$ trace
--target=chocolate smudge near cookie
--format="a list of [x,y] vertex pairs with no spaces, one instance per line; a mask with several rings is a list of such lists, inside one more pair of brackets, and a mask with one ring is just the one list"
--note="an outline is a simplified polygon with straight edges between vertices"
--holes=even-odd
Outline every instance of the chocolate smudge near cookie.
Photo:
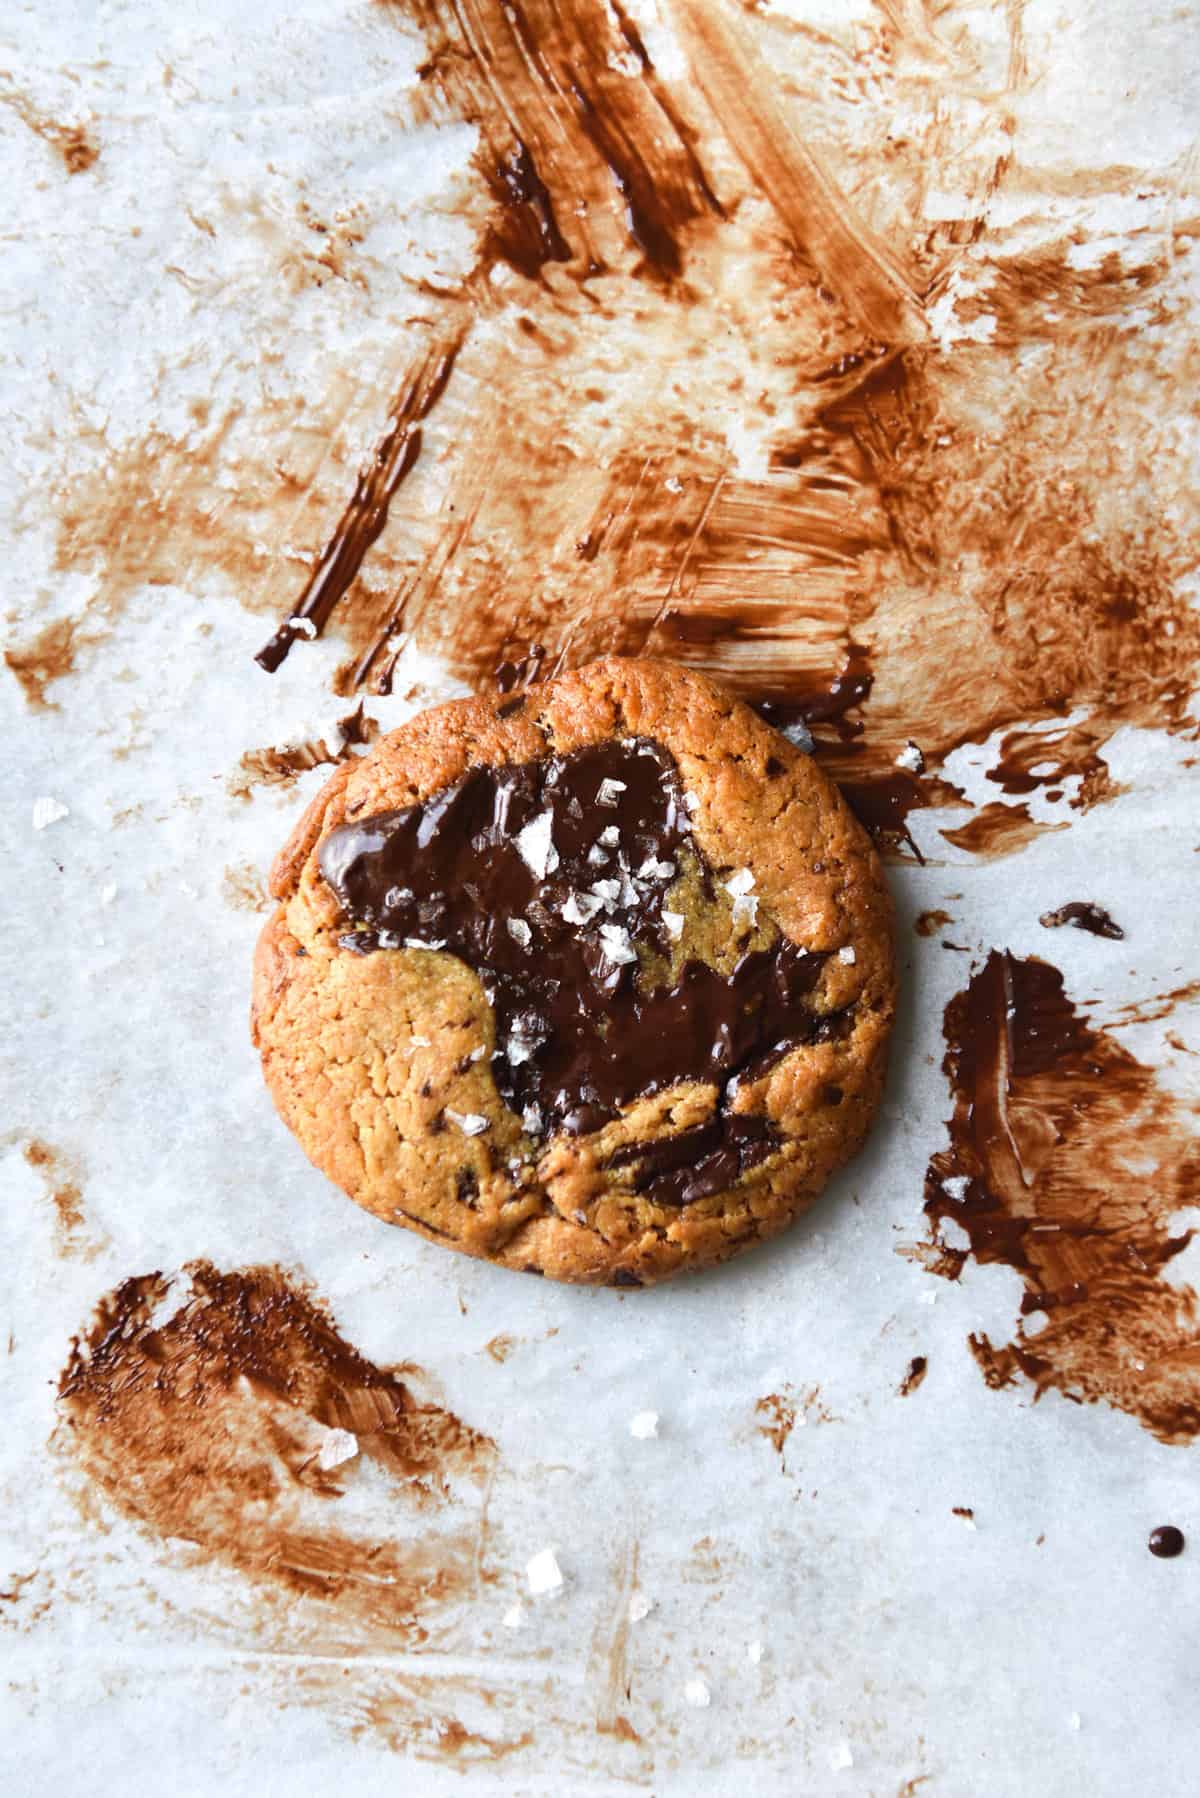
[[[931,1270],[956,1279],[967,1258],[1014,1267],[1025,1286],[1016,1333],[1006,1344],[973,1334],[969,1344],[989,1385],[1004,1387],[1026,1378],[1039,1396],[1052,1389],[1077,1402],[1103,1401],[1130,1414],[1164,1442],[1190,1442],[1200,1431],[1200,1309],[1194,1289],[1171,1279],[1166,1271],[1190,1240],[1192,1231],[1174,1220],[1200,1199],[1200,1133],[1195,1105],[1170,1090],[1156,1071],[1124,1048],[1108,1030],[1086,1020],[1068,996],[1061,973],[1047,961],[995,949],[945,1011],[946,1070],[954,1097],[949,1146],[932,1156],[925,1181],[925,1209],[933,1232],[922,1257]],[[967,1248],[951,1248],[940,1241],[944,1219],[966,1232]]]

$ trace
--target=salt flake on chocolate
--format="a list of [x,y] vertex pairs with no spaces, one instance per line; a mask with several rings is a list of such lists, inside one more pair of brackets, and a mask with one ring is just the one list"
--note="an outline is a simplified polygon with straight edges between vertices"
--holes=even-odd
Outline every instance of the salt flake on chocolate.
[[544,1131],[544,1122],[541,1108],[535,1104],[530,1104],[524,1107],[522,1114],[522,1121],[523,1127],[528,1134],[534,1136],[541,1136]]
[[515,841],[518,852],[536,878],[543,879],[558,866],[559,858],[552,841],[553,814],[548,808],[525,825],[517,835]]
[[667,909],[664,909],[661,913],[662,922],[669,936],[673,941],[677,941],[681,938],[685,922],[685,914]]
[[592,891],[592,893],[578,894],[571,894],[560,909],[560,914],[566,922],[578,925],[583,925],[589,922],[601,908],[604,901]]
[[925,760],[922,752],[915,742],[908,740],[903,748],[895,758],[895,765],[900,768],[920,775],[925,769]]
[[620,794],[627,790],[627,783],[606,776],[600,782],[597,790],[596,803],[601,806],[608,808],[615,808]]
[[518,918],[508,918],[505,923],[509,934],[521,947],[528,948],[532,937],[531,927],[525,920]]
[[838,950],[838,959],[842,964],[852,965],[856,963],[856,952],[853,946],[847,945]]
[[756,880],[749,869],[744,868],[735,872],[724,884],[724,888],[733,900],[732,919],[735,926],[745,923],[753,927],[757,920],[758,898],[751,896]]
[[637,958],[628,930],[619,925],[602,925],[599,932],[602,948],[606,959],[616,965],[625,965],[635,962]]
[[618,846],[620,839],[620,831],[616,825],[609,825],[602,830],[598,839],[599,843],[610,850]]

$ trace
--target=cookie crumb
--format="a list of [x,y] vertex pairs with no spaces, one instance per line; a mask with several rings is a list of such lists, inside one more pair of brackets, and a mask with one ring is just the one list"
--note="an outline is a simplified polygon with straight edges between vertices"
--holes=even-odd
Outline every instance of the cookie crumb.
[[630,1435],[639,1440],[646,1440],[658,1437],[659,1413],[652,1411],[644,1411],[636,1414],[631,1420],[629,1426]]
[[711,1691],[705,1680],[697,1677],[686,1682],[684,1689],[684,1696],[687,1703],[695,1708],[707,1708],[711,1703]]
[[526,1574],[531,1593],[535,1596],[545,1595],[560,1589],[564,1583],[564,1577],[552,1547],[547,1547],[530,1558],[526,1566]]
[[359,1449],[358,1438],[352,1433],[342,1428],[333,1428],[328,1431],[321,1443],[317,1458],[319,1467],[324,1471],[330,1471],[357,1456]]
[[32,824],[34,829],[39,831],[69,816],[69,807],[49,795],[35,799],[32,810]]

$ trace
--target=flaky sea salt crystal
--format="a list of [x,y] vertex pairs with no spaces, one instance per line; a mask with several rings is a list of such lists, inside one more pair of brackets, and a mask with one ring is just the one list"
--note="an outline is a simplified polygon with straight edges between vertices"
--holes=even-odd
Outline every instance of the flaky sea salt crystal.
[[686,1682],[684,1689],[684,1696],[687,1703],[695,1708],[707,1708],[711,1703],[711,1692],[707,1682],[702,1678],[696,1677]]
[[757,919],[758,900],[751,895],[756,882],[750,870],[744,868],[735,872],[724,884],[724,888],[733,900],[732,919],[735,926],[744,923],[753,926]]
[[660,913],[663,924],[670,938],[674,941],[678,941],[681,937],[685,922],[685,914],[665,909]]
[[535,1596],[541,1596],[560,1589],[565,1581],[553,1547],[547,1547],[530,1558],[526,1565],[526,1574],[531,1593]]
[[622,885],[621,880],[611,879],[602,879],[595,882],[590,890],[590,896],[595,898],[598,906],[602,904],[606,911],[613,911],[621,897]]
[[101,904],[106,906],[112,903],[116,898],[118,891],[117,884],[111,883],[102,888],[99,895]]
[[915,742],[909,740],[895,758],[895,766],[920,775],[924,770],[925,764],[923,753]]
[[941,1183],[944,1191],[951,1199],[960,1203],[965,1197],[970,1184],[969,1176],[960,1176],[945,1177]]
[[643,1411],[634,1415],[629,1424],[630,1434],[635,1438],[640,1440],[655,1439],[658,1435],[659,1413],[652,1411]]
[[509,934],[520,946],[528,948],[532,938],[532,931],[530,926],[525,920],[518,918],[508,918],[505,923]]
[[843,963],[848,965],[852,965],[856,963],[856,952],[853,946],[847,945],[839,949],[838,954],[838,960]]
[[502,1619],[503,1626],[510,1630],[515,1630],[521,1627],[524,1619],[524,1607],[518,1600],[506,1610]]
[[352,1433],[339,1427],[328,1430],[322,1441],[318,1453],[318,1466],[325,1471],[329,1471],[354,1458],[359,1452],[358,1438]]
[[588,850],[586,860],[589,866],[598,867],[607,865],[611,858],[609,852],[595,843]]
[[544,1128],[543,1115],[539,1106],[535,1104],[529,1104],[524,1107],[522,1114],[522,1126],[529,1135],[542,1135]]
[[763,1644],[756,1640],[749,1643],[746,1650],[747,1658],[751,1663],[756,1665],[762,1662],[764,1652]]
[[811,754],[814,748],[814,742],[811,732],[806,724],[801,721],[798,721],[781,726],[780,732],[787,740],[804,753]]
[[537,1046],[535,1041],[514,1032],[508,1037],[505,1048],[505,1055],[512,1066],[520,1066],[531,1059]]
[[39,831],[69,816],[69,807],[49,795],[35,799],[32,810],[32,824],[34,829]]
[[432,1046],[431,1039],[423,1035],[413,1035],[410,1039],[411,1045],[415,1047],[427,1047]]
[[316,639],[318,633],[316,623],[310,618],[298,615],[294,615],[287,620],[288,629],[310,640]]
[[627,783],[607,777],[602,779],[597,790],[596,803],[601,807],[612,808],[617,805],[620,794],[627,790]]
[[674,862],[648,857],[637,870],[638,879],[649,880],[653,879],[666,880],[672,878],[676,871]]
[[1082,1724],[1082,1720],[1081,1715],[1078,1711],[1070,1713],[1068,1720],[1068,1727],[1073,1731],[1080,1731]]
[[598,839],[599,843],[609,849],[613,849],[618,846],[620,839],[619,828],[615,825],[609,825],[602,830]]
[[444,1116],[459,1128],[464,1135],[471,1137],[484,1133],[489,1127],[489,1119],[482,1114],[468,1113],[460,1113],[448,1107],[444,1111]]
[[536,878],[541,880],[558,865],[559,858],[552,841],[553,815],[548,808],[524,826],[515,839],[518,852]]
[[628,930],[620,925],[601,925],[599,933],[602,948],[606,959],[616,965],[625,965],[635,962],[637,958]]
[[589,922],[602,907],[603,900],[593,892],[581,894],[572,893],[560,909],[560,914],[566,922],[578,925],[583,925]]
[[843,1741],[829,1751],[829,1763],[832,1770],[836,1772],[846,1770],[852,1767],[854,1763],[853,1754],[848,1744]]
[[405,937],[404,942],[404,947],[416,950],[435,951],[445,948],[446,939],[422,939],[414,937]]
[[644,1620],[649,1614],[652,1608],[652,1602],[642,1593],[634,1593],[629,1599],[627,1614],[630,1621],[635,1623]]

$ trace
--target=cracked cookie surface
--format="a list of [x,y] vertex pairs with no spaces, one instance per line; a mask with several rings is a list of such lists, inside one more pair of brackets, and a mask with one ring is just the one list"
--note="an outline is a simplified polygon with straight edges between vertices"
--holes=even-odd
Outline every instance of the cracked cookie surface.
[[873,846],[813,762],[709,680],[663,663],[607,659],[516,697],[457,701],[418,716],[337,772],[300,820],[271,875],[278,909],[262,933],[255,961],[253,1032],[276,1106],[315,1164],[366,1209],[450,1246],[512,1267],[567,1280],[642,1285],[720,1260],[786,1227],[863,1140],[879,1095],[894,1004],[890,906]]

